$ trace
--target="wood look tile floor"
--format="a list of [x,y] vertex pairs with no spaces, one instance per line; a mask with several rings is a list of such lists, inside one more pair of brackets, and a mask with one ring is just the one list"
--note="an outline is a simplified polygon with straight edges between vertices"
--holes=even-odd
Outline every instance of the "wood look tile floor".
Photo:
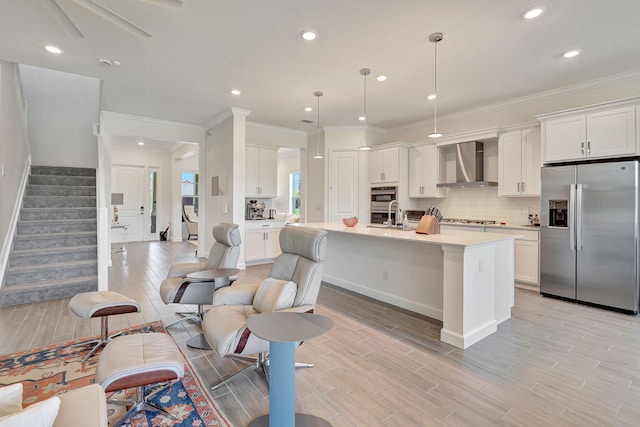
[[[516,289],[516,301],[512,318],[499,326],[498,332],[464,351],[438,341],[440,323],[330,286],[322,286],[317,311],[335,320],[335,328],[325,335],[304,343],[297,351],[298,360],[315,363],[314,369],[297,370],[297,410],[325,418],[336,426],[640,426],[640,321],[637,317],[542,297],[533,292]],[[171,264],[195,259],[194,246],[187,243],[152,242],[148,243],[128,243],[128,256],[114,255],[110,275],[110,288],[135,298],[142,306],[141,313],[110,317],[111,330],[157,320],[167,323],[175,319],[174,312],[186,307],[163,305],[157,291]],[[67,299],[0,309],[0,354],[99,333],[99,321],[78,321],[67,310]],[[216,402],[235,426],[246,426],[251,419],[268,412],[268,388],[264,378],[254,371],[213,392]],[[185,344],[187,339],[199,333],[199,325],[187,324],[171,328],[171,333],[206,381],[213,383],[239,369],[242,363],[217,356],[215,352],[190,349]],[[259,283],[268,273],[270,265],[249,267],[240,274],[239,283]]]

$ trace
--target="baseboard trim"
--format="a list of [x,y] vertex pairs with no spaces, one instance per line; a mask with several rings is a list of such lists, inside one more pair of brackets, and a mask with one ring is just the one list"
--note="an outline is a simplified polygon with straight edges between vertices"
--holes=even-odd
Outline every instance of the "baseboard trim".
[[4,283],[4,277],[8,263],[8,259],[11,249],[13,239],[16,229],[24,196],[30,173],[31,163],[31,156],[28,156],[24,168],[19,190],[15,201],[9,227],[5,236],[0,255],[0,289]]

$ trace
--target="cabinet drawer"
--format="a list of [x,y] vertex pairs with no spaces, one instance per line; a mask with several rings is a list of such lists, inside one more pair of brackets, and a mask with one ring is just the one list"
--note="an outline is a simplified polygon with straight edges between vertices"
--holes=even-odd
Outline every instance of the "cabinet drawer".
[[532,241],[536,242],[539,241],[539,231],[530,230],[506,229],[487,228],[487,232],[493,232],[505,234],[516,235],[522,235],[523,237],[517,240]]

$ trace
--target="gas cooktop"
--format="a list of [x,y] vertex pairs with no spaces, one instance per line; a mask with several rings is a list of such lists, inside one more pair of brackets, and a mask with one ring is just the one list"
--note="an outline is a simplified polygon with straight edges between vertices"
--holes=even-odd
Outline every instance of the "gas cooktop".
[[457,224],[472,224],[483,225],[496,224],[496,220],[487,220],[467,219],[445,218],[443,218],[441,222],[442,223]]

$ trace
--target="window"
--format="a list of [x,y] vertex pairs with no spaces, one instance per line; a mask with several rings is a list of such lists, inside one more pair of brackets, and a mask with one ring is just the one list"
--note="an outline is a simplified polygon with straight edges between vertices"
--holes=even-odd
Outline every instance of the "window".
[[289,187],[290,201],[289,212],[300,215],[300,172],[294,172],[290,174],[290,189]]
[[198,214],[199,208],[199,202],[198,197],[199,191],[199,174],[192,172],[183,172],[181,175],[181,186],[182,206],[189,205],[193,205],[195,213]]

